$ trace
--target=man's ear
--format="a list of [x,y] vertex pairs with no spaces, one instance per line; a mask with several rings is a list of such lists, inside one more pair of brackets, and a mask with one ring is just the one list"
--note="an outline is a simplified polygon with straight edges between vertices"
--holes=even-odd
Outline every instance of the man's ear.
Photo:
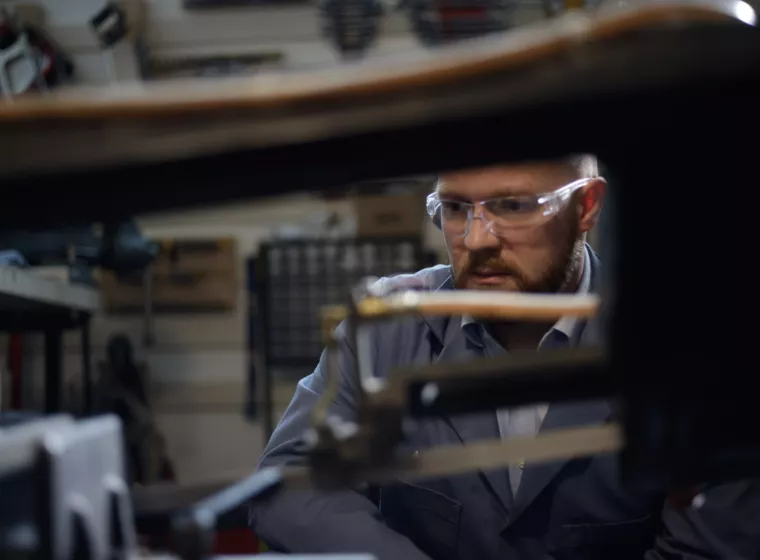
[[593,178],[585,187],[583,187],[579,203],[580,207],[580,229],[583,234],[592,229],[598,221],[601,211],[606,191],[607,181],[601,177]]

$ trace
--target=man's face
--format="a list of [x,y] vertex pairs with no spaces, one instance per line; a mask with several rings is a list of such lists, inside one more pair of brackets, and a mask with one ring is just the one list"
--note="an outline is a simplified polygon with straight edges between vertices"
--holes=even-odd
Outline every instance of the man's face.
[[[497,236],[487,230],[482,220],[475,218],[466,237],[452,234],[444,224],[443,231],[457,288],[530,292],[556,292],[564,289],[568,282],[575,278],[583,261],[583,233],[592,227],[596,220],[603,195],[603,181],[592,181],[589,186],[577,191],[569,203],[558,213],[538,226],[511,230],[505,235]],[[551,192],[579,178],[577,172],[569,165],[559,162],[551,162],[501,166],[443,174],[437,191],[441,198],[475,202],[501,196],[532,195]]]

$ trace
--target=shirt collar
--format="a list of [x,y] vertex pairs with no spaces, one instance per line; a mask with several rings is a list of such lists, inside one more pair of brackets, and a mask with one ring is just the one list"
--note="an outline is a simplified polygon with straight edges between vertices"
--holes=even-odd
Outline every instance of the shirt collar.
[[[547,337],[551,332],[556,332],[566,337],[570,340],[574,340],[582,323],[580,318],[575,316],[562,316],[547,333]],[[583,268],[579,284],[576,293],[579,295],[586,295],[590,292],[591,284],[590,256],[588,250],[588,246],[584,250],[584,261]],[[469,335],[476,330],[479,339],[482,334],[482,327],[472,316],[464,315],[461,322],[461,327],[465,334],[472,340]],[[478,345],[482,345],[481,341]]]

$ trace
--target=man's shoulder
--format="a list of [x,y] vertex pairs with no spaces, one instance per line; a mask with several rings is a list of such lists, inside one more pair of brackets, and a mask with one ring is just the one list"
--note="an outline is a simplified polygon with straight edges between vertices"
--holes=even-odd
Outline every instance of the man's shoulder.
[[[372,324],[371,336],[373,341],[373,366],[375,375],[385,377],[394,367],[421,362],[430,356],[429,337],[424,335],[430,327],[430,323],[420,315],[415,314],[396,317],[392,320],[377,322]],[[420,270],[414,273],[381,278],[372,286],[372,290],[379,295],[408,290],[434,291],[447,288],[450,284],[451,271],[449,266],[440,265]]]
[[373,289],[380,293],[388,293],[408,289],[412,290],[435,291],[445,287],[451,277],[451,269],[449,265],[435,265],[435,266],[422,269],[414,273],[402,274],[380,278],[373,284]]

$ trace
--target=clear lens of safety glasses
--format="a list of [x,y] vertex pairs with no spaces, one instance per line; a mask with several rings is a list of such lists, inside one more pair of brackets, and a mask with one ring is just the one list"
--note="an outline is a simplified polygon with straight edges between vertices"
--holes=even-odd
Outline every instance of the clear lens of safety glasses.
[[536,227],[555,215],[566,206],[574,192],[590,182],[592,178],[582,178],[551,192],[535,195],[527,195],[493,198],[476,202],[466,202],[440,198],[437,192],[427,196],[427,211],[435,223],[448,234],[458,236],[467,236],[475,219],[481,219],[486,229],[496,235],[504,235],[515,229]]

